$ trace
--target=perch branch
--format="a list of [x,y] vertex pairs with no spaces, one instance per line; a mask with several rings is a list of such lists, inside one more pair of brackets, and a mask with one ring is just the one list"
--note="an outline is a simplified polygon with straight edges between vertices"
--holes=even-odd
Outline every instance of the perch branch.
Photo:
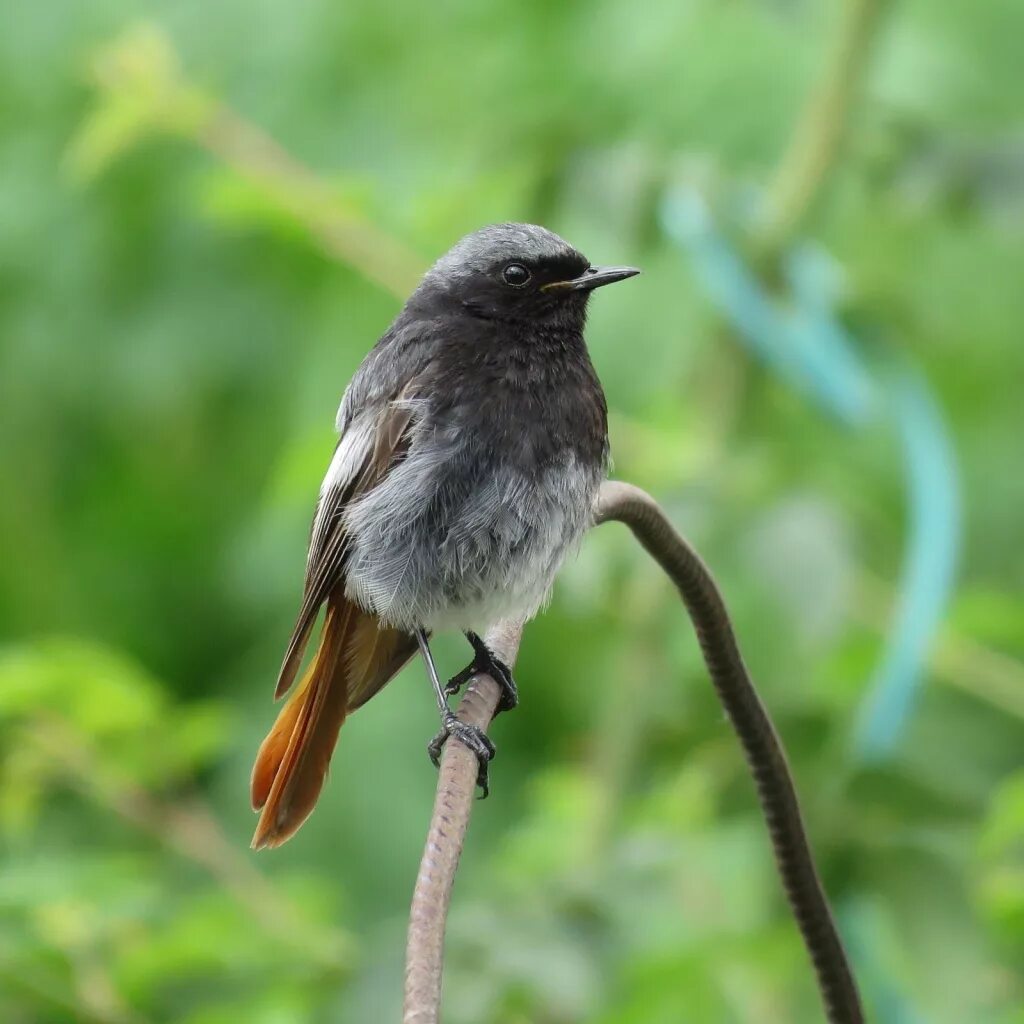
[[[441,761],[433,811],[411,905],[407,942],[403,1024],[435,1024],[439,1020],[444,936],[452,888],[474,801],[478,766],[475,754],[454,737],[446,743]],[[495,712],[500,694],[499,684],[488,675],[477,675],[471,682],[458,708],[458,716],[463,722],[486,730]],[[506,665],[513,666],[518,650],[522,629],[522,623],[502,623],[487,633],[486,644]]]
[[853,975],[815,865],[784,749],[742,659],[722,596],[704,562],[676,531],[656,501],[639,488],[620,482],[607,482],[601,489],[596,522],[617,521],[624,523],[677,587],[694,625],[709,674],[740,741],[752,771],[785,892],[810,955],[829,1021],[833,1024],[863,1024],[864,1017]]
[[[596,522],[624,522],[676,586],[693,622],[710,675],[750,763],[785,891],[815,968],[830,1024],[863,1024],[864,1018],[853,976],[814,863],[784,750],[743,662],[725,605],[711,574],[696,553],[675,530],[654,499],[633,485],[610,481],[601,487]],[[477,767],[475,757],[458,742],[448,742],[442,763],[432,818],[412,904],[407,946],[404,1024],[435,1024],[439,1019],[444,934],[452,887],[471,812]],[[459,708],[459,718],[484,728],[490,723],[500,691],[489,677],[476,677]],[[488,635],[488,644],[510,665],[518,649],[521,625],[501,627]]]

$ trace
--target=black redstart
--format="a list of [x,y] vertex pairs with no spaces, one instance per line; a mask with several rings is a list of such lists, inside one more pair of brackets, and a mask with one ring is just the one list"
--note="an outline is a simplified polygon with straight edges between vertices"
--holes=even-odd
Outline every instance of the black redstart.
[[[252,803],[261,812],[253,847],[279,846],[297,830],[316,804],[343,719],[377,693],[420,648],[431,676],[443,728],[428,749],[436,763],[444,739],[455,734],[475,751],[480,764],[479,783],[487,793],[487,765],[495,750],[486,735],[457,721],[446,698],[476,671],[488,671],[503,686],[502,708],[516,705],[516,689],[509,672],[473,631],[506,617],[528,618],[541,609],[560,564],[591,522],[595,498],[608,466],[606,401],[582,337],[591,290],[638,274],[632,267],[596,267],[558,235],[532,224],[488,226],[462,239],[429,270],[390,328],[367,355],[344,394],[337,419],[340,439],[322,485],[312,526],[302,605],[277,681],[276,698],[291,687],[321,608],[326,613],[312,662],[259,750],[252,776]],[[462,629],[476,652],[472,663],[442,687],[431,657],[427,635],[441,629]]]

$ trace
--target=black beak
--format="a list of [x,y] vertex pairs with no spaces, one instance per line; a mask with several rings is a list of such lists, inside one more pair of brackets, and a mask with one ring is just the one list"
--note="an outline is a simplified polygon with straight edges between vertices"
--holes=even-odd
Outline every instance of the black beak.
[[640,269],[623,266],[610,266],[608,267],[590,267],[583,274],[576,278],[564,281],[550,283],[542,286],[541,291],[556,290],[565,290],[588,291],[635,276],[640,273]]

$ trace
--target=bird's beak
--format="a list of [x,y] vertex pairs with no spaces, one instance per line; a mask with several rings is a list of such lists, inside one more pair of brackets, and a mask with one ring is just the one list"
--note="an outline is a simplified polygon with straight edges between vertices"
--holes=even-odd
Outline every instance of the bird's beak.
[[541,287],[541,291],[569,290],[582,291],[589,291],[602,286],[630,278],[640,273],[640,269],[624,266],[610,266],[606,267],[590,267],[583,274],[576,278],[563,281],[549,283]]

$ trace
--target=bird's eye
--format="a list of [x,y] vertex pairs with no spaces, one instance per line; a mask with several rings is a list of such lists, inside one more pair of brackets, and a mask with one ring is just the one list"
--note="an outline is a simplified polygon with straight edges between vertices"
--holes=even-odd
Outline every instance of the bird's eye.
[[502,277],[505,283],[512,287],[520,288],[526,285],[530,280],[532,275],[527,267],[517,263],[511,263],[504,268],[502,272]]

